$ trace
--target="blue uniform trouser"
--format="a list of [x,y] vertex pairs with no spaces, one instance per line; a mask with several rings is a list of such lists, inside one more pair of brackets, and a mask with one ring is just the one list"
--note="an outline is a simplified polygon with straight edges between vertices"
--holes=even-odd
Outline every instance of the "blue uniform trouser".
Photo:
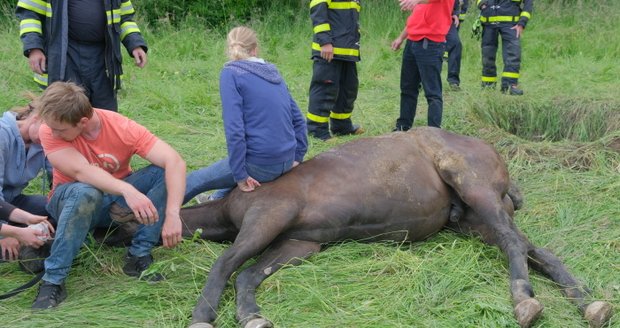
[[[313,63],[313,73],[309,93],[309,99],[308,112],[313,115],[307,119],[308,132],[313,132],[318,129],[326,129],[328,125],[328,117],[331,131],[335,133],[347,133],[353,130],[351,115],[354,107],[354,103],[357,98],[359,83],[356,62],[351,61],[335,60],[328,62],[322,59],[315,59]],[[311,117],[318,119],[314,121]]]
[[115,111],[118,111],[117,97],[112,82],[107,74],[105,59],[106,46],[104,42],[100,43],[89,43],[69,40],[67,54],[67,62],[64,80],[73,82],[82,86],[85,90],[93,107]]
[[483,24],[482,43],[482,77],[483,82],[495,82],[497,77],[496,60],[496,55],[498,48],[499,39],[501,36],[502,44],[502,54],[504,67],[501,80],[502,86],[505,87],[518,84],[519,73],[521,60],[521,54],[520,41],[516,35],[516,31],[512,28],[517,24],[511,23],[498,23],[494,24]]
[[[48,212],[58,221],[55,236],[50,255],[45,261],[45,273],[43,280],[55,284],[61,284],[68,275],[72,263],[89,231],[98,227],[108,227],[113,224],[109,215],[110,206],[115,202],[122,206],[128,207],[122,196],[105,193],[91,185],[79,182],[74,182],[57,185],[47,207]],[[124,181],[131,184],[150,199],[156,208],[160,219],[155,224],[149,225],[140,224],[133,237],[129,250],[130,254],[139,257],[149,255],[152,248],[160,241],[161,229],[164,221],[167,196],[164,175],[164,170],[154,165],[150,165],[126,177]]]
[[424,90],[428,105],[428,125],[439,128],[441,124],[443,107],[441,74],[443,55],[445,48],[445,43],[434,42],[427,39],[416,41],[407,40],[402,59],[400,87],[401,87],[400,116],[396,122],[396,127],[402,130],[407,130],[412,127],[416,111],[419,93],[421,85]]

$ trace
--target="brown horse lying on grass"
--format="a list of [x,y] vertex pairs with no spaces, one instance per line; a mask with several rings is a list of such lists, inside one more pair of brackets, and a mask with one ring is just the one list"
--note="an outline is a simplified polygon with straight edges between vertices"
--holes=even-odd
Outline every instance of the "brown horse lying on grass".
[[181,215],[186,226],[184,234],[190,236],[198,228],[202,229],[202,238],[215,241],[235,241],[215,262],[193,313],[191,328],[212,327],[224,288],[231,275],[252,257],[258,256],[257,263],[240,272],[236,280],[237,318],[245,328],[272,327],[272,323],[261,317],[254,293],[262,281],[286,264],[296,264],[319,250],[322,243],[353,239],[422,240],[447,227],[460,232],[477,234],[487,243],[498,246],[509,257],[510,285],[516,318],[522,327],[529,327],[541,313],[543,306],[535,298],[528,277],[528,262],[533,268],[549,277],[561,287],[564,293],[580,310],[592,326],[599,327],[609,320],[613,311],[608,303],[599,301],[586,304],[584,289],[551,252],[535,246],[518,230],[513,220],[514,209],[521,205],[520,193],[511,184],[505,163],[494,149],[478,139],[457,135],[436,128],[418,128],[405,133],[394,133],[384,136],[355,140],[321,154],[297,167],[274,182],[264,184],[254,192],[246,193],[235,190],[226,198],[182,209]]

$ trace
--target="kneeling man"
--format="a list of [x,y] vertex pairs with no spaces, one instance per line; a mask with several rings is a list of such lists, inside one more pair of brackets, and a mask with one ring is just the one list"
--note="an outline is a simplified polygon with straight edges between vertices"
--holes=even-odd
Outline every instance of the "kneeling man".
[[[55,307],[66,298],[65,281],[72,263],[89,231],[97,227],[107,227],[112,223],[109,212],[111,206],[128,207],[141,224],[136,232],[126,255],[123,271],[128,275],[140,277],[153,261],[151,250],[161,237],[165,247],[174,247],[181,239],[180,208],[184,197],[186,167],[182,158],[173,148],[137,123],[115,112],[93,108],[81,87],[69,82],[55,82],[48,87],[41,98],[40,115],[44,123],[40,130],[40,138],[45,152],[53,168],[53,186],[47,207],[48,213],[57,220],[57,229],[50,256],[45,260],[45,273],[32,309],[43,309]],[[135,153],[153,164],[132,173],[129,160]],[[144,278],[157,281],[162,278],[158,273]]]

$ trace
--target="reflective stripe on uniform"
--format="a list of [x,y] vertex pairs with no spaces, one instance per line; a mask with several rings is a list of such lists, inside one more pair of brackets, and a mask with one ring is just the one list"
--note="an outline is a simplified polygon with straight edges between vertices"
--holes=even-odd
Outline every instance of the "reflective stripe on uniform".
[[34,73],[34,78],[33,78],[36,83],[42,86],[47,87],[48,85],[48,74],[44,74],[40,75],[41,74]]
[[351,118],[352,114],[353,113],[338,113],[330,112],[330,118],[339,120],[343,120]]
[[124,15],[134,14],[135,12],[135,11],[131,2],[132,1],[125,1],[127,2],[122,2],[121,5],[120,11],[121,16]]
[[493,23],[494,22],[515,22],[519,21],[520,16],[495,16],[485,17],[483,16],[479,19],[484,23],[489,22]]
[[313,31],[315,34],[318,33],[332,30],[329,23],[323,23],[325,24],[320,24],[316,26],[314,26]]
[[18,0],[17,6],[34,12],[38,14],[43,15],[47,17],[52,17],[52,11],[51,4],[41,0]]
[[502,77],[513,78],[518,79],[519,77],[519,73],[513,72],[503,72],[502,75]]
[[481,82],[497,82],[497,77],[493,76],[494,77],[486,76],[482,76],[481,80],[483,81]]
[[308,120],[319,123],[328,123],[329,119],[329,117],[325,117],[316,115],[309,112],[308,111],[307,116]]
[[333,2],[330,0],[313,0],[309,3],[309,7],[311,8],[319,4],[323,3],[327,3],[329,9],[338,10],[343,10],[354,9],[358,11],[358,13],[361,9],[361,7],[359,3],[355,1],[345,2]]
[[106,11],[107,23],[109,25],[111,25],[115,23],[120,23],[120,15],[121,17],[120,10],[118,9],[113,9],[110,11]]
[[[359,49],[341,48],[334,47],[332,52],[336,55],[340,55],[349,56],[359,57]],[[321,51],[321,47],[318,43],[314,42],[312,44],[312,49],[317,51]]]
[[525,17],[529,19],[531,18],[531,14],[529,13],[530,12],[522,11],[520,16],[523,17]]
[[42,29],[40,20],[36,19],[24,19],[20,21],[20,36],[26,33],[34,32],[37,33],[42,34]]
[[129,21],[122,24],[121,25],[121,31],[120,36],[121,42],[128,34],[136,32],[140,34],[140,31],[136,23],[134,22]]

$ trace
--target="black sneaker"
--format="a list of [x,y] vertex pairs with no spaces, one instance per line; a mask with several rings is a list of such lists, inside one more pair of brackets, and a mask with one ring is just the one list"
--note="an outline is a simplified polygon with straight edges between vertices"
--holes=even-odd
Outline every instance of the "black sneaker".
[[502,93],[506,93],[510,95],[522,95],[524,94],[523,90],[519,89],[515,84],[508,86],[503,86],[501,87],[501,91]]
[[319,139],[323,141],[326,141],[332,138],[331,134],[329,132],[325,131],[318,131],[312,132],[308,131],[308,135],[315,138]]
[[333,134],[338,136],[349,135],[359,135],[365,133],[365,130],[359,125],[352,125],[352,126],[351,130],[345,131],[333,130],[332,132]]
[[128,276],[137,277],[142,280],[144,280],[152,282],[156,282],[165,279],[162,275],[156,272],[148,274],[143,275],[143,272],[149,268],[153,261],[152,255],[146,255],[141,257],[133,256],[128,251],[125,260],[125,264],[123,268],[123,272]]
[[496,82],[482,82],[481,85],[482,89],[495,89],[496,85]]
[[39,288],[37,296],[31,307],[34,310],[42,310],[57,307],[67,296],[66,290],[64,284],[58,285],[43,281]]

